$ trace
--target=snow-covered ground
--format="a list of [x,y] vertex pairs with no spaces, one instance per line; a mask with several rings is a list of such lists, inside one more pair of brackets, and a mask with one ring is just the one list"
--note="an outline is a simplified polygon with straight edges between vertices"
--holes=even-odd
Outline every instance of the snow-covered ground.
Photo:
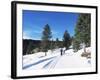
[[[46,57],[44,52],[39,52],[34,54],[28,55],[23,56],[23,69],[26,70],[32,70],[36,69],[34,70],[39,69],[50,69],[65,68],[78,68],[87,67],[91,67],[91,60],[84,57],[81,57],[81,55],[83,51],[83,49],[82,49],[75,53],[74,54],[73,49],[66,50],[64,54],[63,52],[63,54],[61,57],[60,48],[58,49],[56,49],[52,52],[50,49],[47,53],[47,55]],[[87,49],[87,50],[91,51],[90,48],[91,47],[85,49]]]

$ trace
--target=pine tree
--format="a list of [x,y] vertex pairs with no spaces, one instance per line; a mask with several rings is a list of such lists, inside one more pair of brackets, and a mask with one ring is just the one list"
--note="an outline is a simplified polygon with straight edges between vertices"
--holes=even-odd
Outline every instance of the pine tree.
[[75,53],[76,52],[80,49],[80,42],[76,39],[74,38],[72,42],[73,48]]
[[90,19],[91,21],[90,16],[92,15],[88,14],[80,14],[76,25],[75,32],[75,38],[77,42],[78,40],[78,43],[83,44],[84,44],[84,52],[86,52],[85,48],[86,46],[90,46],[90,41],[91,43],[90,39],[91,31],[90,33],[91,28],[90,30],[91,26],[91,22]]
[[63,38],[63,46],[66,47],[67,50],[71,44],[71,40],[70,35],[67,31],[67,29],[64,33]]
[[53,53],[54,46],[54,42],[53,38],[51,42],[50,40],[50,48]]
[[56,47],[59,48],[59,40],[60,39],[56,38]]
[[43,30],[42,35],[42,46],[41,46],[43,51],[45,52],[45,57],[46,55],[46,53],[49,48],[50,50],[50,40],[52,37],[52,33],[49,25],[47,24],[46,24]]
[[32,49],[34,48],[32,44],[32,41],[30,41],[27,47],[26,54],[31,54]]

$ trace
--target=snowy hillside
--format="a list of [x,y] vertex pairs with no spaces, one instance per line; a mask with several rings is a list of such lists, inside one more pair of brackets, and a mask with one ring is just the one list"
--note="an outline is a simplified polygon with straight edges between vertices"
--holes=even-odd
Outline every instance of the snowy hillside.
[[[65,53],[63,53],[62,57],[60,53],[60,48],[58,49],[56,49],[52,52],[50,49],[47,53],[47,55],[46,57],[44,52],[39,52],[34,54],[28,55],[23,56],[23,69],[26,70],[32,70],[36,69],[34,70],[39,69],[50,69],[65,68],[76,68],[87,67],[91,67],[91,60],[84,57],[81,57],[81,55],[83,51],[83,49],[82,49],[75,53],[74,54],[73,49],[66,50]],[[91,47],[85,49],[87,49],[87,50],[91,51],[90,48]]]

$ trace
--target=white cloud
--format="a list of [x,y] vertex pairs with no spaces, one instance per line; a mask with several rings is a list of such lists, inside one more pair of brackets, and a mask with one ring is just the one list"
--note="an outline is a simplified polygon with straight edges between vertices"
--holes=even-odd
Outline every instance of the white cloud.
[[30,36],[29,35],[29,31],[25,31],[24,33],[23,31],[23,39],[34,39]]
[[32,30],[27,30],[23,31],[23,39],[29,39],[40,40],[41,36],[41,31],[40,30],[36,30],[30,29]]

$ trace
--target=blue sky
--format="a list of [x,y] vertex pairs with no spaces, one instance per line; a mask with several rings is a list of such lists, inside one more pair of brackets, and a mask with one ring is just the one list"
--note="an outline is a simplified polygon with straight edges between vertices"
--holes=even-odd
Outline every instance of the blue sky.
[[23,10],[23,18],[22,16],[23,22],[22,24],[23,28],[23,38],[25,39],[29,39],[40,40],[41,38],[43,29],[46,24],[50,24],[49,25],[51,29],[52,35],[53,36],[52,39],[55,40],[57,38],[59,38],[59,40],[62,40],[63,35],[66,29],[72,37],[74,35],[74,31],[75,27],[79,14],[77,13],[60,12],[55,12],[39,11],[27,10]]

